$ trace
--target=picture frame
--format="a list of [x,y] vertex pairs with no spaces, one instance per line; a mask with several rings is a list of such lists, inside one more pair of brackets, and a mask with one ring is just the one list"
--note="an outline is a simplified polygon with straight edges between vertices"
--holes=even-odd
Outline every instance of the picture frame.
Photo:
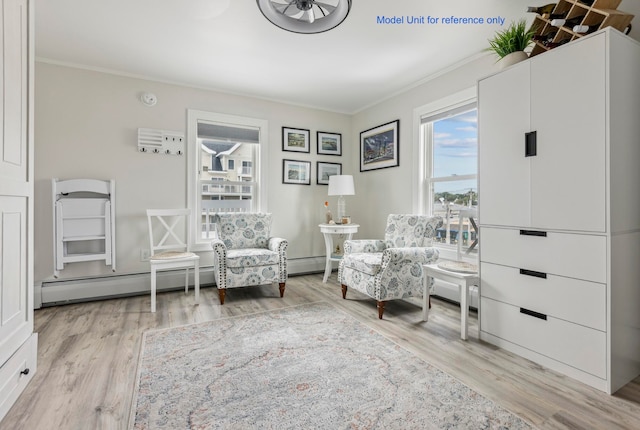
[[371,128],[360,133],[360,170],[361,172],[399,166],[399,125],[400,121],[399,119]]
[[340,133],[333,133],[327,132],[317,131],[317,154],[322,155],[329,155],[342,156],[342,146],[341,137],[342,137]]
[[290,160],[284,159],[283,162],[283,178],[282,180],[283,184],[311,185],[311,161]]
[[316,171],[317,175],[316,182],[319,185],[329,185],[329,177],[333,175],[342,175],[342,164],[338,163],[320,162],[318,160]]
[[306,129],[301,129],[289,127],[282,127],[282,151],[310,153],[310,130]]

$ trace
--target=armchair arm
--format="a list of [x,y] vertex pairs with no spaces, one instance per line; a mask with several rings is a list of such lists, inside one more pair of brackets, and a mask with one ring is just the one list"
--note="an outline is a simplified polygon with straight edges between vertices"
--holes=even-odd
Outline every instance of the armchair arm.
[[382,252],[385,248],[385,242],[381,240],[346,240],[344,243],[344,254],[359,253],[369,253]]
[[410,247],[406,248],[387,248],[383,252],[380,271],[377,276],[377,283],[379,290],[379,296],[378,300],[383,300],[397,299],[409,296],[422,296],[423,292],[423,272],[422,265],[436,262],[439,257],[439,251],[434,247]]
[[227,267],[226,265],[227,249],[224,243],[221,239],[214,239],[211,243],[214,253],[214,273],[216,284],[219,289],[226,289],[226,277]]
[[288,246],[288,242],[286,239],[273,237],[268,239],[268,246],[269,250],[273,251],[277,251],[278,253],[283,254],[285,253]]
[[269,239],[268,244],[268,248],[272,251],[276,251],[279,255],[279,259],[278,263],[279,267],[279,281],[281,284],[286,282],[287,278],[288,278],[286,250],[288,246],[288,242],[286,239],[273,237]]

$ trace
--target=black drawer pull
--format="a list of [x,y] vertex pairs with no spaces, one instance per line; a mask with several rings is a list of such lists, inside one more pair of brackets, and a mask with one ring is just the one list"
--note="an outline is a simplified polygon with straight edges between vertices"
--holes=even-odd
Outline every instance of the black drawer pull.
[[525,133],[525,157],[536,156],[537,154],[537,134],[536,130],[531,132]]
[[547,274],[542,272],[540,272],[524,269],[520,269],[520,274],[523,275],[535,277],[545,279],[547,278]]
[[520,235],[529,236],[543,237],[547,237],[547,232],[545,231],[525,230],[520,230]]
[[520,308],[520,313],[531,316],[536,318],[541,319],[546,321],[547,319],[547,315],[530,310],[524,308]]

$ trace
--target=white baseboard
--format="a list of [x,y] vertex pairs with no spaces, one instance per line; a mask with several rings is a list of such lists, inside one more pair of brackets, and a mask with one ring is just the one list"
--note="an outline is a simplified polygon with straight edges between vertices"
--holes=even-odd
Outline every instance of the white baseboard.
[[[65,280],[56,280],[37,282],[34,287],[34,305],[36,309],[40,307],[132,295],[148,294],[150,290],[150,272],[143,273]],[[325,261],[324,257],[311,257],[307,258],[293,259],[288,261],[288,274],[293,276],[311,273],[320,273],[324,271]],[[184,275],[182,271],[166,271],[157,273],[157,291],[164,291],[184,288]],[[459,291],[456,285],[444,282],[436,279],[434,295],[459,303]],[[214,285],[215,281],[212,267],[200,267],[200,282],[203,287]],[[476,308],[478,303],[477,288],[472,288],[470,294],[470,306]],[[193,285],[193,275],[191,274],[189,285]]]
[[[132,295],[146,294],[150,292],[150,272],[140,273],[66,280],[56,280],[37,282],[34,286],[34,305],[36,309],[40,307]],[[310,257],[312,258],[293,259],[288,261],[288,271],[290,275],[296,275],[321,272],[324,268],[325,261],[324,257]],[[163,291],[184,288],[184,271],[164,271],[157,273],[157,291]],[[200,283],[202,287],[215,285],[213,267],[200,267]],[[193,272],[190,276],[190,285],[193,285]]]

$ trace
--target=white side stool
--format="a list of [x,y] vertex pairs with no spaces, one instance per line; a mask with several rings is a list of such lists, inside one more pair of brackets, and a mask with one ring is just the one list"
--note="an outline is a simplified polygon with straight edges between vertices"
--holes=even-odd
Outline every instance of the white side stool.
[[477,272],[473,273],[458,271],[447,270],[442,268],[437,264],[423,265],[424,277],[423,314],[423,321],[428,321],[429,305],[429,286],[434,278],[455,284],[459,286],[460,296],[461,318],[461,339],[467,340],[468,336],[468,317],[469,295],[469,287],[473,285],[479,285],[479,277]]

